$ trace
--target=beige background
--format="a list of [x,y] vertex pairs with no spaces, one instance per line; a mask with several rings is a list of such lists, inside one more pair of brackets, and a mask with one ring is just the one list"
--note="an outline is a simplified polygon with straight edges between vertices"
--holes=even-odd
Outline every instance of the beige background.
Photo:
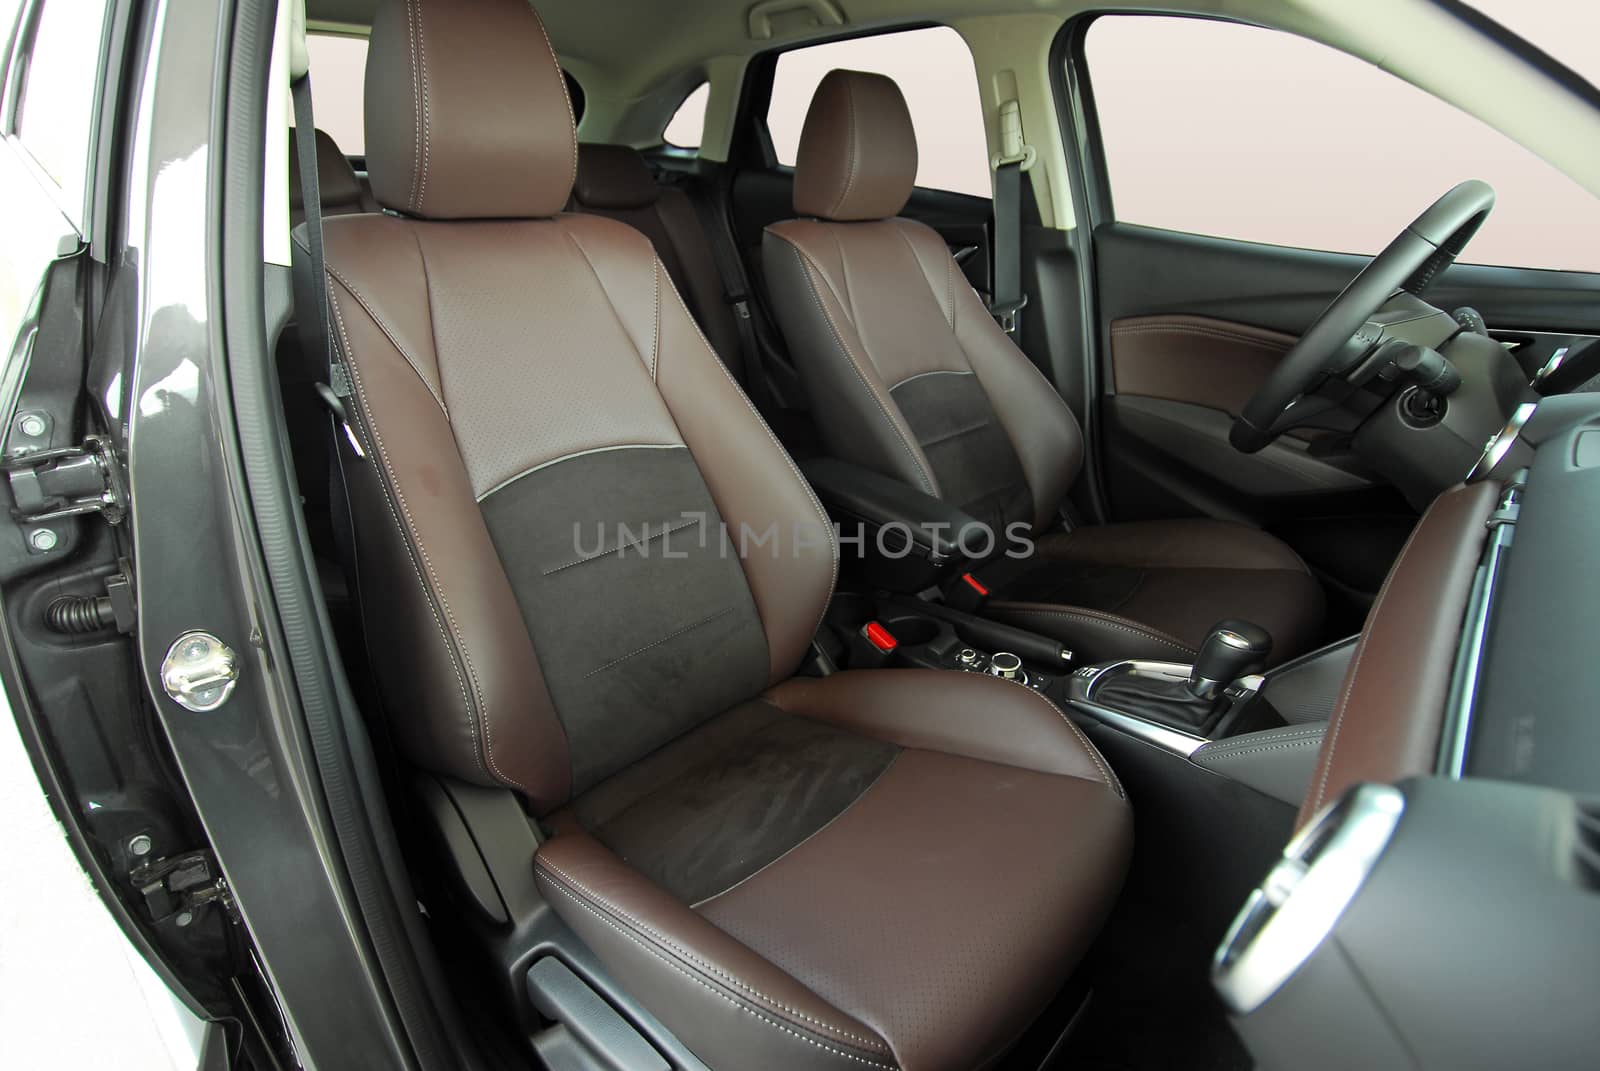
[[[1118,219],[1130,222],[1252,241],[1355,253],[1374,253],[1435,198],[1462,178],[1484,178],[1499,192],[1497,210],[1463,257],[1464,261],[1600,272],[1600,201],[1536,156],[1484,124],[1375,67],[1314,42],[1273,31],[1205,20],[1155,16],[1118,16],[1101,19],[1090,31],[1088,52]],[[970,53],[954,29],[935,27],[798,49],[780,56],[768,122],[781,163],[792,164],[806,108],[818,80],[835,66],[871,70],[893,76],[906,93],[919,143],[918,184],[988,197],[990,179],[976,77]],[[1477,7],[1591,79],[1600,81],[1600,0],[1478,0]],[[311,43],[319,122],[350,153],[362,152],[361,72],[366,47],[361,40],[314,36]],[[664,134],[673,145],[697,145],[707,96],[703,87],[690,95]]]

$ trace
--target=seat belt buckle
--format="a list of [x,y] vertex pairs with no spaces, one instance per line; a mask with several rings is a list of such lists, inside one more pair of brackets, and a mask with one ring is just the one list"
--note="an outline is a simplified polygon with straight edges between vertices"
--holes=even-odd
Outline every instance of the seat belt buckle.
[[978,612],[990,595],[990,590],[969,572],[963,572],[946,593],[944,600],[945,604],[953,609],[971,613]]
[[871,620],[854,632],[849,643],[849,665],[853,668],[878,668],[891,660],[899,645],[898,639],[879,621]]
[[1024,294],[1017,301],[1002,304],[991,305],[989,311],[1006,335],[1015,338],[1020,326],[1020,313],[1029,303],[1028,295]]

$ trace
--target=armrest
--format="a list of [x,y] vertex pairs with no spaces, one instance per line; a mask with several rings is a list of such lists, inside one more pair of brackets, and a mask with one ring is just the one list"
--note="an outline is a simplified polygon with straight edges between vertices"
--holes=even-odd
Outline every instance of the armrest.
[[833,518],[862,522],[870,528],[881,529],[890,524],[905,525],[915,553],[935,561],[963,557],[962,546],[985,547],[989,538],[983,524],[955,506],[927,494],[900,480],[833,458],[817,458],[801,464],[802,471]]
[[1244,734],[1205,744],[1190,755],[1191,762],[1294,806],[1299,806],[1307,793],[1321,748],[1326,725],[1319,723],[1284,727]]

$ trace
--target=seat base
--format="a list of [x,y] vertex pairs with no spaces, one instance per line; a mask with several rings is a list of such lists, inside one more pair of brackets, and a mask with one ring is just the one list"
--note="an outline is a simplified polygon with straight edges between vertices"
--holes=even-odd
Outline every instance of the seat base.
[[1248,619],[1264,628],[1274,639],[1269,664],[1277,664],[1310,649],[1316,643],[1326,607],[1322,586],[1289,547],[1260,529],[1206,518],[1096,526],[1049,534],[1039,539],[1031,557],[993,561],[976,575],[993,594],[982,612],[997,620],[1049,636],[1071,649],[1080,663],[1139,658],[1192,661],[1212,624],[1224,618]]
[[631,992],[712,1067],[867,1067],[972,1068],[1001,1054],[1041,1011],[1085,952],[1121,884],[1131,846],[1131,820],[1120,785],[1089,742],[1046,698],[998,679],[918,670],[880,670],[792,680],[724,715],[584,796],[554,820],[555,834],[537,854],[537,879],[551,904]]

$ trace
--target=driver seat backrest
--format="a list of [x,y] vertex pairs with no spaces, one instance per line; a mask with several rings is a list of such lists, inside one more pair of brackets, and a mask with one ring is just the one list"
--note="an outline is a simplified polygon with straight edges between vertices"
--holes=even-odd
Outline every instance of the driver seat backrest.
[[795,169],[794,208],[802,218],[770,225],[763,236],[763,263],[773,306],[794,355],[824,442],[831,455],[901,480],[962,509],[998,532],[1019,521],[1035,532],[1050,526],[1082,463],[1082,437],[1076,420],[1054,389],[997,325],[936,232],[919,222],[896,217],[913,191],[918,149],[906,104],[895,81],[878,74],[836,69],[823,77],[803,126]]
[[[355,430],[368,456],[345,461],[355,519],[365,622],[385,708],[405,750],[429,767],[474,783],[514,787],[543,815],[648,753],[793,673],[807,650],[832,589],[836,553],[827,519],[789,459],[707,344],[646,237],[608,218],[564,213],[578,153],[566,87],[552,54],[530,63],[527,47],[549,50],[539,18],[523,0],[480,0],[465,11],[416,0],[378,5],[368,72],[366,122],[372,191],[390,213],[335,217],[324,222],[331,328],[353,383]],[[784,547],[742,555],[722,553],[723,531],[782,529]],[[788,540],[801,527],[813,534],[804,546]]]

